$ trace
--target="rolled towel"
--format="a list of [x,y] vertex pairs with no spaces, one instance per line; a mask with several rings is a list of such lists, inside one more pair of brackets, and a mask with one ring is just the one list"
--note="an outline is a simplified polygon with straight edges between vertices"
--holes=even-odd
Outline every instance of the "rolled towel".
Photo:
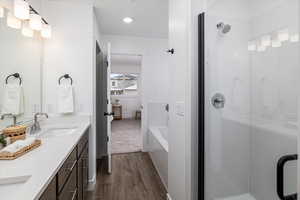
[[32,137],[30,137],[24,140],[19,140],[15,142],[14,143],[9,145],[1,150],[0,153],[3,152],[15,153],[16,152],[20,150],[25,147],[29,146],[35,142],[36,138]]

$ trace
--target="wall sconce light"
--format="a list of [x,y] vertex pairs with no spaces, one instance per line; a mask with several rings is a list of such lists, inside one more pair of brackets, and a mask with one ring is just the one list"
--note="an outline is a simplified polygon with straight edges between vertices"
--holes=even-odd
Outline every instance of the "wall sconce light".
[[52,32],[51,26],[47,24],[43,24],[43,26],[41,32],[41,36],[44,38],[51,38]]
[[0,6],[0,18],[4,18],[4,17],[5,11],[4,13],[4,8]]
[[27,22],[23,23],[22,32],[23,35],[27,37],[33,37],[34,35],[34,31],[30,28],[28,20]]
[[14,13],[15,17],[16,17],[23,20],[29,19],[30,11],[29,5],[26,1],[22,0],[14,0]]
[[22,24],[21,20],[20,20],[13,15],[13,14],[9,12],[7,18],[7,26],[15,29],[20,29]]
[[30,27],[34,30],[40,31],[42,28],[42,19],[40,15],[33,13],[34,14],[30,14],[30,22],[29,20]]

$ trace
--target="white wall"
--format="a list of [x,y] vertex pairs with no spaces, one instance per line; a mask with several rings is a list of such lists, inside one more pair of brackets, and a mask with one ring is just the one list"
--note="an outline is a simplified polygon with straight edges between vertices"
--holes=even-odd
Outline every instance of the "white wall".
[[[112,54],[133,54],[142,55],[142,75],[141,92],[143,109],[142,124],[142,131],[145,137],[147,130],[147,104],[150,102],[169,102],[169,81],[168,60],[168,56],[165,52],[168,46],[168,39],[143,38],[139,37],[132,37],[112,35],[104,35],[103,38],[105,42],[111,42]],[[144,139],[144,145],[146,142]]]
[[75,114],[86,114],[91,116],[92,126],[90,133],[90,146],[89,150],[90,160],[90,170],[89,177],[90,181],[95,181],[96,172],[95,139],[95,119],[93,115],[95,111],[94,106],[94,94],[93,90],[94,86],[94,80],[93,75],[95,64],[95,39],[99,39],[100,35],[96,25],[93,10],[93,4],[89,1],[82,2],[58,1],[52,1],[44,0],[43,9],[42,13],[47,19],[52,26],[53,31],[51,40],[45,41],[44,54],[43,78],[44,82],[44,111],[50,114],[57,114],[56,89],[58,82],[58,78],[68,72],[75,82],[73,83],[75,96]]

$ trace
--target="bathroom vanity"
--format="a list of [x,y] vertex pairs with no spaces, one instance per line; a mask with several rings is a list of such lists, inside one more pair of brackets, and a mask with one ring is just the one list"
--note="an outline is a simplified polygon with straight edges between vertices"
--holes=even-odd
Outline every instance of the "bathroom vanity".
[[88,132],[86,131],[80,140],[66,160],[62,165],[55,177],[52,180],[39,199],[42,200],[86,200],[86,193],[88,185]]
[[[79,116],[66,118],[62,117],[56,118],[50,118],[41,124],[42,129],[40,134],[35,135],[43,142],[40,147],[14,160],[8,161],[0,161],[0,168],[3,173],[5,170],[5,175],[16,176],[29,176],[28,180],[21,183],[14,184],[0,185],[0,189],[1,199],[10,200],[24,199],[25,200],[85,200],[88,185],[89,155],[89,142],[90,120],[90,116]],[[0,180],[2,173],[0,173]]]

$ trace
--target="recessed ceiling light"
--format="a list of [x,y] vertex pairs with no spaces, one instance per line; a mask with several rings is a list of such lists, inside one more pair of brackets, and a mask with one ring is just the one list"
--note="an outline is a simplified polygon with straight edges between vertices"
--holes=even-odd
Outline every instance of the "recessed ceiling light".
[[128,24],[132,23],[133,21],[133,19],[129,17],[125,17],[124,19],[123,17],[123,21]]

